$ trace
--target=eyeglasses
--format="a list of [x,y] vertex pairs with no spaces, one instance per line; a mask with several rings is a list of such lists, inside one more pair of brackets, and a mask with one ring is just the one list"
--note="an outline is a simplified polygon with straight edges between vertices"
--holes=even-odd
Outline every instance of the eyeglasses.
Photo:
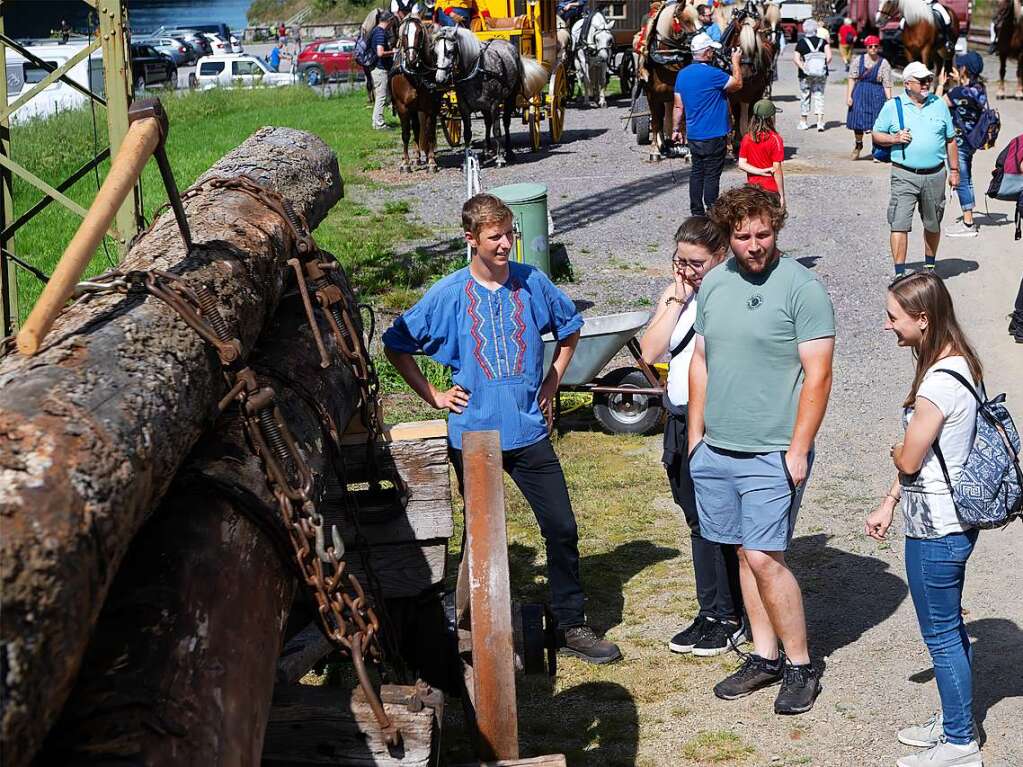
[[870,46],[866,46],[868,50],[872,50],[870,49],[876,50],[880,48],[880,46],[878,45],[868,45]]
[[705,270],[707,266],[707,261],[692,261],[673,257],[672,259],[673,267],[679,272],[690,270],[697,272],[701,272]]
[[934,78],[932,77],[923,77],[921,78],[911,78],[911,81],[917,82],[922,85],[929,85],[933,82]]

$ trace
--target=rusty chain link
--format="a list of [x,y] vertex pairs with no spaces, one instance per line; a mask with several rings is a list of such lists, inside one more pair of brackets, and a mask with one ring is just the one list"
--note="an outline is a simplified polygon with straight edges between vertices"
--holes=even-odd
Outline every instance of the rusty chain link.
[[[237,403],[251,447],[261,461],[293,549],[298,573],[312,594],[324,633],[353,659],[360,685],[389,747],[399,747],[402,735],[384,710],[366,669],[366,660],[382,662],[381,623],[357,576],[346,571],[345,548],[335,524],[327,531],[312,494],[313,476],[275,402],[276,394],[271,386],[261,385],[254,370],[240,362],[241,343],[220,312],[217,299],[206,286],[193,286],[175,274],[155,269],[148,271],[115,272],[77,285],[76,296],[112,292],[153,295],[171,307],[218,355],[228,392],[219,402],[220,412]],[[352,318],[352,308],[340,287],[329,277],[340,266],[335,261],[323,261],[304,219],[280,195],[245,176],[212,179],[181,194],[182,202],[209,189],[228,189],[245,193],[281,218],[299,257],[289,259],[324,369],[333,365],[320,333],[309,295],[310,284],[335,339],[339,360],[350,366],[359,389],[359,414],[366,432],[371,484],[379,487],[375,443],[381,431],[376,373],[362,334]],[[368,550],[357,516],[353,517],[364,570],[374,589],[377,604],[383,610],[382,591],[369,563]],[[332,422],[329,431],[339,437]],[[330,446],[339,453],[339,444]]]

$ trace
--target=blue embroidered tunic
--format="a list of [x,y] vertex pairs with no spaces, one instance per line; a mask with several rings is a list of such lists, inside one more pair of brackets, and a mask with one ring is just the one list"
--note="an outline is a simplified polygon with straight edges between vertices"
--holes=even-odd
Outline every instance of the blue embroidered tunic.
[[499,430],[503,451],[529,446],[547,436],[547,426],[536,397],[544,377],[542,335],[549,332],[561,340],[582,328],[583,320],[570,299],[542,272],[531,266],[511,262],[507,281],[493,292],[474,280],[467,266],[437,282],[415,306],[403,313],[383,335],[384,346],[395,351],[413,354],[421,352],[453,370],[453,381],[469,393],[468,405],[461,414],[451,413],[448,420],[449,440],[454,448],[461,449],[462,433],[467,430]]

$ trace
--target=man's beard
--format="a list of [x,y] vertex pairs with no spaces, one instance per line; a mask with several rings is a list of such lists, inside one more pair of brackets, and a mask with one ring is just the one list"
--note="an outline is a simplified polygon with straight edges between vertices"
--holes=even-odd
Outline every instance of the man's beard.
[[751,263],[742,258],[736,257],[736,260],[742,270],[750,274],[760,274],[764,272],[774,264],[780,256],[777,247],[774,247],[770,255],[763,259],[759,259],[755,262]]

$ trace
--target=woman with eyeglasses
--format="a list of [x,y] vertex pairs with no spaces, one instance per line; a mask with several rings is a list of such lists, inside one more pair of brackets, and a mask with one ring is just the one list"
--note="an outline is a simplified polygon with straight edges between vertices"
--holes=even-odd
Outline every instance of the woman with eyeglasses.
[[678,653],[691,653],[696,656],[714,656],[727,651],[731,645],[746,642],[736,547],[708,541],[701,536],[693,483],[689,470],[689,452],[687,434],[688,374],[694,346],[697,291],[706,273],[724,260],[728,245],[728,238],[705,216],[694,216],[685,220],[676,233],[672,260],[673,280],[662,292],[654,315],[641,340],[642,357],[651,364],[668,354],[670,358],[665,403],[669,416],[665,429],[663,460],[674,500],[682,510],[691,532],[691,545],[699,612],[690,625],[669,639],[669,650]]
[[869,133],[885,102],[892,98],[892,70],[889,62],[880,55],[881,46],[879,37],[872,35],[865,39],[866,51],[855,60],[850,69],[847,84],[847,105],[849,109],[847,117],[847,128],[854,131],[855,145],[851,155],[852,160],[858,160],[863,149],[863,137],[865,132]]

